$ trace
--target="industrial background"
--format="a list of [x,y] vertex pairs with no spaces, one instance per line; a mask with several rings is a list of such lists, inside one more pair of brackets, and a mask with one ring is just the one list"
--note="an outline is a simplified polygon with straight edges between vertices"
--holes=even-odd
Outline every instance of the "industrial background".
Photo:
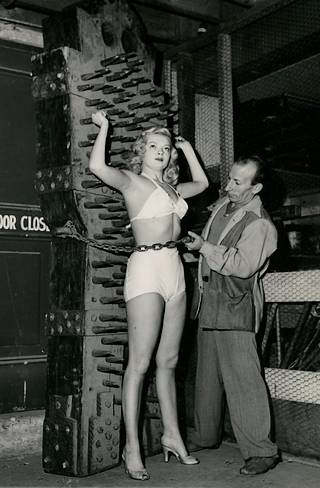
[[[154,0],[93,0],[89,1],[55,0],[0,0],[0,188],[1,303],[0,350],[0,411],[4,436],[0,447],[4,455],[12,449],[40,448],[43,418],[43,468],[50,473],[81,476],[100,472],[118,463],[121,444],[121,383],[126,354],[126,320],[122,289],[127,257],[126,246],[133,244],[122,197],[96,179],[87,169],[89,153],[97,134],[90,117],[93,110],[106,108],[114,129],[109,148],[109,163],[124,168],[131,158],[131,144],[140,130],[156,124],[165,125],[190,140],[195,146],[210,178],[210,189],[194,201],[184,228],[200,229],[208,216],[208,207],[223,189],[233,157],[249,151],[259,154],[267,161],[270,172],[263,199],[279,231],[280,244],[265,280],[267,307],[260,342],[272,403],[277,444],[286,452],[320,460],[320,355],[319,351],[320,285],[320,174],[319,156],[320,88],[320,4],[315,0]],[[185,427],[191,423],[195,354],[193,345],[197,324],[188,320],[179,367],[180,415]],[[159,452],[161,424],[154,382],[151,374],[144,409],[144,448],[147,455]],[[190,263],[186,268],[191,295],[196,270]],[[227,418],[224,436],[234,439]]]

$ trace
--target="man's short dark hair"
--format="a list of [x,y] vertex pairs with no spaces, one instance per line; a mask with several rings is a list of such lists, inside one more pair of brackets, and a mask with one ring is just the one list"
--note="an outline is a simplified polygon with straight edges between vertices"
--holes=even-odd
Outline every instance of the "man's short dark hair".
[[260,157],[256,155],[255,155],[244,157],[240,157],[233,163],[238,165],[245,166],[249,164],[254,164],[256,168],[256,171],[251,183],[253,185],[260,183],[263,184],[265,175],[265,163]]

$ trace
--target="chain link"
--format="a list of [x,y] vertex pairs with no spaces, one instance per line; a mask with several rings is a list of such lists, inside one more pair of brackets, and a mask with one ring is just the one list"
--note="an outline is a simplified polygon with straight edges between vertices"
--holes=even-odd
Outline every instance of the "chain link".
[[164,248],[176,248],[180,244],[184,244],[191,241],[191,237],[187,236],[182,238],[175,241],[171,240],[164,243],[156,243],[149,245],[140,245],[136,246],[107,244],[105,243],[99,243],[95,240],[89,238],[82,235],[78,232],[74,223],[69,219],[63,227],[57,228],[51,232],[54,237],[65,238],[70,238],[78,240],[98,249],[108,252],[113,253],[124,253],[129,254],[136,251],[140,252],[144,252],[150,250],[160,250]]

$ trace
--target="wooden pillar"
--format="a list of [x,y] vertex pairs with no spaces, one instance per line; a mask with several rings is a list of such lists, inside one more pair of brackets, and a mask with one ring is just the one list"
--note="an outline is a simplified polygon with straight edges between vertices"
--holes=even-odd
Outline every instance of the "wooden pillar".
[[[47,21],[44,31],[46,52],[34,57],[33,93],[36,109],[38,141],[38,169],[35,185],[40,197],[42,210],[53,235],[52,264],[50,290],[50,308],[46,316],[48,340],[48,362],[47,405],[44,425],[43,462],[45,471],[58,474],[83,476],[105,470],[119,462],[121,435],[121,392],[127,340],[126,314],[122,288],[128,256],[123,247],[133,243],[131,231],[126,226],[128,218],[122,196],[92,175],[87,168],[90,151],[98,132],[91,120],[92,111],[105,108],[111,120],[112,134],[107,150],[108,164],[117,167],[127,167],[132,155],[131,144],[142,130],[154,125],[165,125],[169,113],[161,89],[152,84],[154,64],[150,51],[141,40],[141,24],[124,1],[110,1],[92,3],[92,9],[75,8]],[[160,451],[161,422],[154,380],[148,386],[144,427],[144,446],[147,455]],[[69,221],[75,226],[77,239],[70,237]],[[93,241],[106,247],[98,248],[91,245]]]

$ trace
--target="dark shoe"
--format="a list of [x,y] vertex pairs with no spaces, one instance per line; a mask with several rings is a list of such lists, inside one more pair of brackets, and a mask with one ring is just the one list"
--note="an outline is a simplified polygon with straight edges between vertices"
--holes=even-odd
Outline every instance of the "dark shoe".
[[256,475],[264,473],[273,468],[278,464],[280,460],[278,455],[270,457],[252,457],[246,460],[245,464],[240,470],[240,474],[247,475]]

